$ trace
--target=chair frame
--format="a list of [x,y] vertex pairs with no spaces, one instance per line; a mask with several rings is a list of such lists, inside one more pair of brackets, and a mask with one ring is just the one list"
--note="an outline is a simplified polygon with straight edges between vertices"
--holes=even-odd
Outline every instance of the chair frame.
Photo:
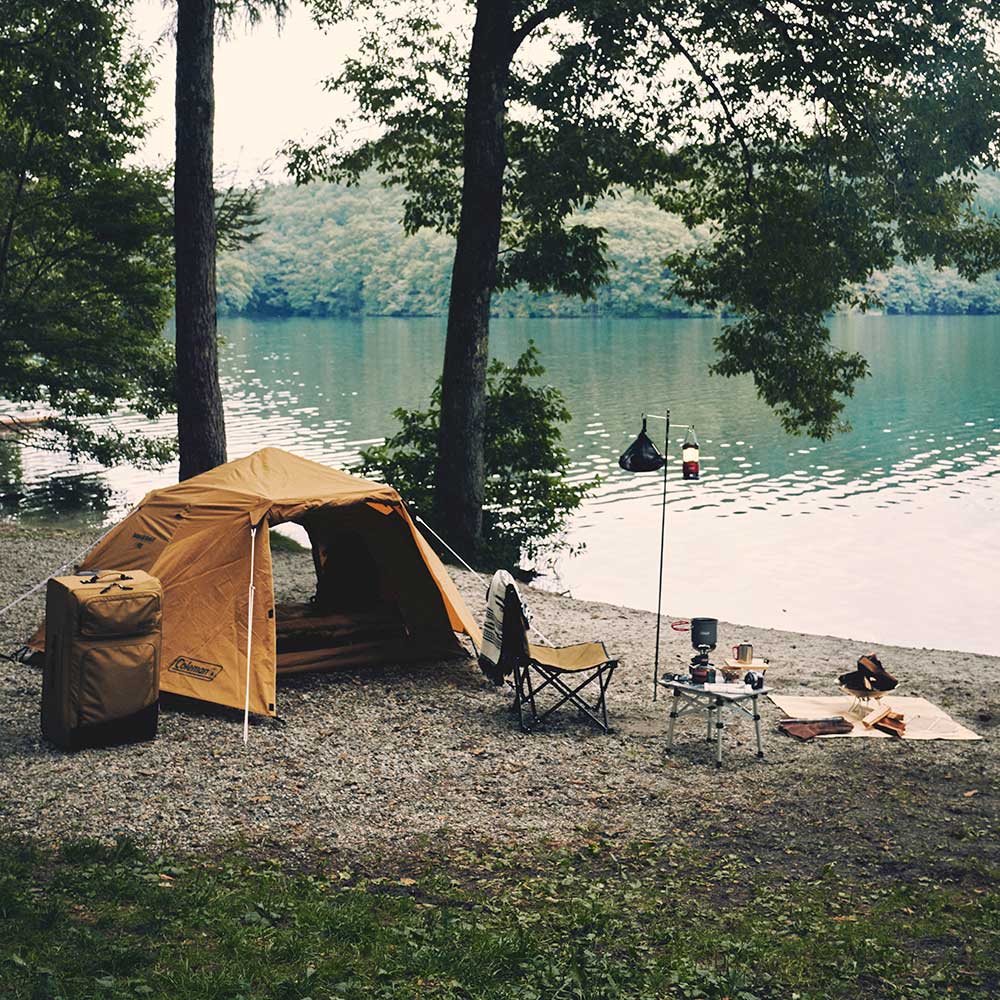
[[[513,675],[512,686],[521,729],[528,733],[568,702],[606,734],[610,732],[606,707],[606,692],[619,661],[611,657],[592,666],[569,670],[541,663],[531,655],[527,635],[527,624],[516,587],[508,586],[505,599],[503,644],[500,662],[510,663]],[[558,694],[558,699],[539,713],[536,697],[547,688],[553,688]],[[598,686],[599,695],[593,703],[587,701],[581,692],[596,682]],[[583,679],[576,683],[572,680],[583,675]]]

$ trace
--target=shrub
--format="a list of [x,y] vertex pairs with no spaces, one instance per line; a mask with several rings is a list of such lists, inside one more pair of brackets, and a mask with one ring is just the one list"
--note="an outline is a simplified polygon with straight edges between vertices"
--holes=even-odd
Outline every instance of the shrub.
[[[488,366],[485,423],[486,490],[483,521],[483,547],[476,560],[483,565],[513,568],[523,559],[530,561],[569,547],[562,533],[569,518],[597,482],[568,483],[569,456],[561,443],[560,425],[571,419],[562,393],[554,387],[533,381],[545,373],[535,344],[531,343],[512,366],[495,359]],[[439,426],[441,383],[438,379],[427,410],[394,410],[400,429],[382,444],[362,451],[359,472],[378,476],[396,488],[411,507],[423,515],[432,509],[434,471]],[[448,525],[433,525],[446,539]],[[476,554],[461,553],[467,559]]]

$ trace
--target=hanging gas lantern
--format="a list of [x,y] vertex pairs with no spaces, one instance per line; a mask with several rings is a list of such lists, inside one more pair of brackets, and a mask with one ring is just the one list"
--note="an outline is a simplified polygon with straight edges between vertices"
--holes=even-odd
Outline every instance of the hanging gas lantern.
[[699,480],[699,445],[693,425],[688,430],[682,445],[682,474],[684,480]]

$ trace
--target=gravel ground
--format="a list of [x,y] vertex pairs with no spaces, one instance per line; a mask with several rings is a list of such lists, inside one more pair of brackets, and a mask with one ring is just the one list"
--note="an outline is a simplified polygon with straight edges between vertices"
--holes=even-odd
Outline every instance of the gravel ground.
[[[0,830],[45,837],[130,835],[152,846],[201,847],[235,838],[257,845],[355,849],[450,835],[481,842],[536,836],[561,841],[590,835],[671,836],[694,827],[710,835],[735,821],[765,843],[782,836],[779,821],[837,837],[913,837],[931,851],[945,837],[983,839],[995,822],[997,755],[990,736],[996,724],[1000,658],[897,647],[720,623],[720,650],[745,639],[770,660],[769,683],[786,693],[836,693],[835,677],[871,648],[901,681],[900,692],[929,698],[988,739],[978,743],[838,740],[799,744],[776,732],[777,708],[764,705],[766,760],[755,759],[749,720],[726,729],[724,769],[718,773],[695,720],[681,720],[676,754],[664,757],[667,702],[650,700],[653,614],[528,590],[537,626],[556,643],[601,638],[622,663],[608,694],[613,735],[598,734],[565,709],[535,735],[521,735],[505,689],[490,686],[471,661],[305,675],[278,684],[280,723],[259,719],[244,750],[237,712],[170,707],[161,714],[159,737],[151,744],[66,755],[41,743],[38,722],[41,670],[0,660]],[[88,542],[80,533],[3,528],[0,532],[0,607]],[[40,619],[44,594],[38,593],[0,620],[0,653],[16,649]],[[306,597],[290,589],[294,567],[307,565],[308,554],[274,553],[278,600]],[[663,650],[667,668],[683,669],[691,653],[686,636],[666,629]],[[464,571],[455,576],[477,616],[481,614],[486,582]]]

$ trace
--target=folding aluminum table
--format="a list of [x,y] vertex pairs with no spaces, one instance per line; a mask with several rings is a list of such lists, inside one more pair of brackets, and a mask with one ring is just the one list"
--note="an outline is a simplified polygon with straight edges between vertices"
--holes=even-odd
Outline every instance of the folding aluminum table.
[[673,746],[675,723],[680,716],[695,713],[704,713],[706,717],[706,742],[712,742],[714,725],[714,739],[716,743],[716,766],[722,768],[722,742],[724,712],[741,713],[754,720],[758,759],[763,757],[759,708],[758,699],[770,693],[768,688],[752,689],[744,685],[698,685],[687,681],[659,681],[666,688],[673,692],[669,717],[667,752],[671,752]]

